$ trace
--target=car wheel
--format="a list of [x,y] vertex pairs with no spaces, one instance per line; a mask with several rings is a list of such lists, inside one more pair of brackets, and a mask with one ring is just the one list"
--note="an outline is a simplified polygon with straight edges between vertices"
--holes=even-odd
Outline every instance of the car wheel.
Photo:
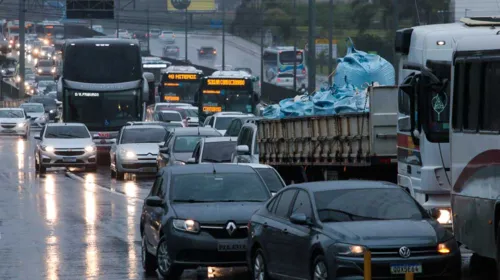
[[146,246],[146,235],[144,234],[142,238],[141,247],[141,260],[143,268],[147,274],[151,274],[154,273],[157,268],[157,264],[156,260],[153,255],[148,252]]
[[315,258],[313,265],[312,276],[311,278],[314,280],[325,280],[329,279],[327,266],[325,261],[324,256],[320,255]]
[[39,164],[36,158],[36,154],[35,156],[35,168],[36,172],[39,172],[40,168]]
[[158,271],[164,278],[169,279],[179,279],[183,272],[183,269],[179,267],[172,264],[168,251],[166,241],[163,237],[158,246],[156,255],[158,267]]
[[252,275],[252,279],[257,280],[266,280],[270,279],[267,269],[267,264],[264,257],[262,249],[258,249],[255,253],[253,259]]

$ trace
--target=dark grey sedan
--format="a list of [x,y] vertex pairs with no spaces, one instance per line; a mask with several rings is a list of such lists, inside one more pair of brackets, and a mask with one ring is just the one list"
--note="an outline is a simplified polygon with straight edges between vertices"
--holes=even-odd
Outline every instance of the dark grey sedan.
[[165,279],[178,279],[185,269],[207,266],[225,267],[230,266],[246,266],[246,250],[248,231],[247,225],[251,215],[269,199],[271,195],[264,182],[254,169],[248,166],[225,164],[200,164],[202,165],[174,166],[162,169],[157,176],[150,193],[145,200],[141,217],[140,228],[142,239],[142,263],[146,272],[154,272],[158,267],[158,271]]
[[276,194],[268,203],[253,215],[250,222],[247,259],[252,271],[253,279],[269,279],[269,276],[281,279],[363,279],[364,271],[364,257],[371,253],[371,270],[373,279],[404,279],[407,272],[415,273],[415,279],[461,279],[461,255],[457,243],[452,234],[431,217],[408,193],[397,186],[389,183],[368,181],[333,181],[301,184],[289,186]]

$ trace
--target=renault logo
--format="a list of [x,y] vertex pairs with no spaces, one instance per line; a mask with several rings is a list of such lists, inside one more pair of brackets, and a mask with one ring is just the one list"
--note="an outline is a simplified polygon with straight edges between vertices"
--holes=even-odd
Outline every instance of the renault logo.
[[399,249],[399,255],[404,258],[409,258],[411,256],[411,252],[409,248],[404,246]]
[[226,227],[226,229],[229,235],[231,236],[237,228],[234,222],[229,222]]

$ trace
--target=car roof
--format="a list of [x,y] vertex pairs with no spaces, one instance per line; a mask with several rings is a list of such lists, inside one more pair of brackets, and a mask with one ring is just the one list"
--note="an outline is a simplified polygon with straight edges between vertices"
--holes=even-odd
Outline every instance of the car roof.
[[151,124],[147,125],[138,125],[124,126],[124,129],[136,129],[153,128],[160,128],[164,129],[165,128],[159,125]]
[[42,106],[44,105],[41,103],[31,102],[27,102],[22,104],[19,106],[27,105]]
[[248,116],[251,117],[255,115],[251,114],[239,112],[233,111],[235,112],[222,112],[216,113],[212,116],[216,117],[233,116],[237,116],[246,117]]
[[255,173],[252,167],[241,165],[231,164],[227,164],[219,163],[221,164],[214,163],[216,164],[201,164],[191,165],[175,166],[171,166],[166,168],[172,175],[189,174],[210,174],[219,173]]
[[175,113],[180,114],[179,111],[175,110],[174,109],[174,108],[170,110],[162,110],[154,112],[156,113],[161,113],[159,112],[164,113]]
[[87,127],[82,123],[47,123],[46,126],[69,126],[67,125],[72,126],[78,126]]
[[225,142],[236,142],[237,138],[238,137],[211,137],[203,140],[206,143]]
[[381,181],[359,180],[339,180],[337,181],[322,181],[305,183],[297,184],[290,185],[290,187],[298,187],[314,192],[333,190],[360,189],[379,189],[383,188],[394,189],[400,189],[400,187],[394,184],[387,182]]
[[207,136],[221,136],[221,134],[216,130],[212,128],[200,127],[186,127],[182,128],[175,128],[173,132],[177,135],[194,136],[198,135]]
[[12,107],[14,108],[0,108],[0,110],[14,110],[25,111],[21,108],[18,108]]

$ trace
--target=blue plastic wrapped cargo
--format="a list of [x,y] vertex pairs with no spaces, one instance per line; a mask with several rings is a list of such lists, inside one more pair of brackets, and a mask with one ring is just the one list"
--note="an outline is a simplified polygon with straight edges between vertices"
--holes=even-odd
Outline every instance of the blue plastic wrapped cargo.
[[282,117],[280,106],[276,104],[268,106],[264,109],[264,110],[262,114],[264,118],[269,119],[278,119]]
[[348,44],[346,56],[337,60],[338,64],[334,78],[334,82],[338,87],[345,85],[346,80],[357,88],[363,89],[373,82],[377,82],[381,85],[395,85],[395,70],[391,63],[378,55],[366,53],[355,49],[351,39],[347,39]]
[[308,95],[304,95],[299,97],[300,99],[296,102],[294,98],[288,98],[283,100],[279,102],[281,112],[284,118],[285,117],[309,116],[313,115],[313,103]]

